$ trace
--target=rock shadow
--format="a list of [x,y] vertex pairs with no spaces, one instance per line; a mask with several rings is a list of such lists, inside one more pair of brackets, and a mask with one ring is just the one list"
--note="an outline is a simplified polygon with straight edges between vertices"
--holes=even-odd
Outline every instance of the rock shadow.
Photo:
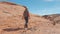
[[24,30],[24,28],[7,28],[3,29],[3,31],[13,31]]

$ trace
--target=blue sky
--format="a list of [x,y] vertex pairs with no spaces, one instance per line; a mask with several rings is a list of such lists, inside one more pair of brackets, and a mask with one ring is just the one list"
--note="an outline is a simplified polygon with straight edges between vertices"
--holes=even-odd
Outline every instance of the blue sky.
[[34,14],[40,15],[53,14],[60,14],[60,0],[5,0],[11,2],[18,4],[27,6],[27,7],[29,11],[30,12]]

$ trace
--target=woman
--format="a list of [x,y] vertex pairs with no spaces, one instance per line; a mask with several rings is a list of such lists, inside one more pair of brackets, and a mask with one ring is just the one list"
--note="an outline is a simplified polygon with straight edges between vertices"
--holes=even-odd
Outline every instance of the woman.
[[24,5],[25,10],[23,14],[23,16],[25,20],[25,24],[24,28],[28,28],[28,22],[30,15],[29,17],[29,13],[26,7]]

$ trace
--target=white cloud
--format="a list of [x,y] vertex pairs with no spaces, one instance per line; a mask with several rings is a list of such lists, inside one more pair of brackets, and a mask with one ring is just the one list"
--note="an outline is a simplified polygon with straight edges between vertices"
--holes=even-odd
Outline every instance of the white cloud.
[[50,2],[55,1],[53,0],[45,0],[43,1]]
[[56,1],[60,1],[60,0],[44,0],[42,1],[51,2]]
[[38,11],[37,14],[42,15],[54,14],[60,14],[60,7],[56,7],[52,8],[47,8],[40,10],[36,10]]

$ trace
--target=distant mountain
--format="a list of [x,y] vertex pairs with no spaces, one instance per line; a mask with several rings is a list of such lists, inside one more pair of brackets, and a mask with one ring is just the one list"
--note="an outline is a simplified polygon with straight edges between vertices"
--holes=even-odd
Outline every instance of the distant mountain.
[[45,15],[41,17],[45,17],[43,18],[47,19],[54,22],[53,24],[58,23],[60,23],[60,14],[52,14],[50,15]]
[[60,14],[50,14],[52,15],[47,15],[41,16],[47,19],[51,20],[55,19],[55,18],[60,16]]

